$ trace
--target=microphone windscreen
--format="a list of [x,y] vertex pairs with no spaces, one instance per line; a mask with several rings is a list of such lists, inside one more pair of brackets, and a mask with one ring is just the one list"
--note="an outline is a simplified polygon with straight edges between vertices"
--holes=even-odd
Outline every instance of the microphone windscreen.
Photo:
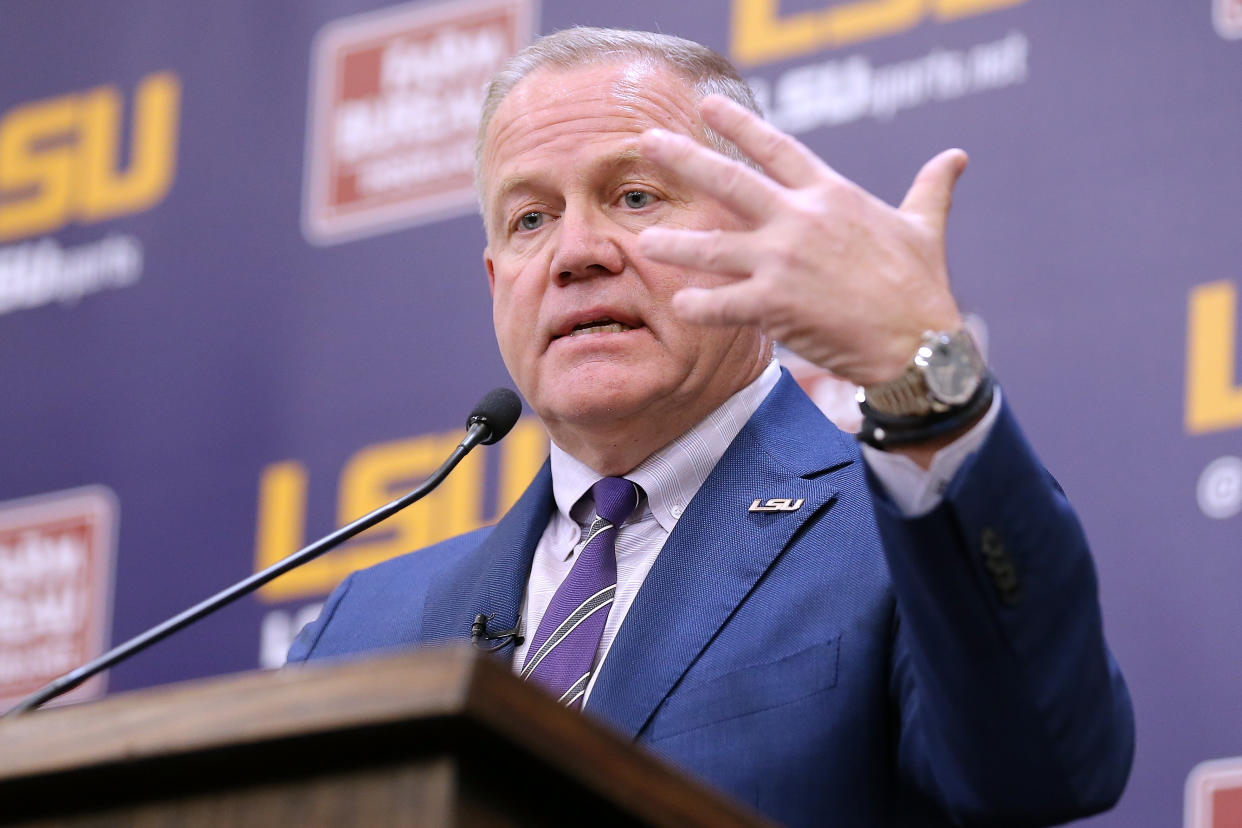
[[472,411],[467,422],[468,427],[479,422],[485,423],[490,429],[490,434],[481,444],[489,445],[495,443],[504,437],[512,428],[521,414],[522,408],[520,399],[516,393],[508,388],[499,387],[490,391],[480,399]]

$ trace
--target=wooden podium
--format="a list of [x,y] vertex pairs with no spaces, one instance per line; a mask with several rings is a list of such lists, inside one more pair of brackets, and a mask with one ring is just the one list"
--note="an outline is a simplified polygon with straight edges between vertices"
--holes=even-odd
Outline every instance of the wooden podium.
[[0,722],[0,823],[45,826],[386,826],[579,825],[752,826],[763,820],[629,744],[589,718],[564,710],[550,698],[517,680],[501,663],[468,649],[437,649],[378,660],[316,664],[267,673],[252,673],[123,694],[95,703],[38,712]]

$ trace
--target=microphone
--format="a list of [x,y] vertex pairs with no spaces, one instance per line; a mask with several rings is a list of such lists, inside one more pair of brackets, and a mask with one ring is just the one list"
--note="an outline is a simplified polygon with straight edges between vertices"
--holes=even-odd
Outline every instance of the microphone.
[[511,430],[521,413],[521,403],[516,393],[506,388],[496,388],[485,395],[473,409],[467,421],[467,434],[442,465],[417,488],[303,548],[269,567],[245,579],[114,648],[93,660],[59,677],[23,699],[3,715],[8,718],[27,712],[72,689],[94,676],[236,600],[254,591],[275,578],[323,554],[363,531],[395,514],[435,489],[473,448],[480,444],[493,445]]
[[483,396],[471,412],[467,421],[467,427],[472,428],[479,423],[489,429],[487,436],[480,441],[484,446],[494,444],[507,435],[521,414],[521,403],[516,393],[507,388],[497,387]]
[[[512,629],[499,631],[493,635],[487,629],[488,622],[495,616],[480,614],[476,615],[471,627],[471,643],[475,648],[485,652],[496,652],[511,643],[515,646],[521,645],[525,639],[519,632],[520,623]],[[492,641],[499,642],[491,646],[485,646],[479,641]]]

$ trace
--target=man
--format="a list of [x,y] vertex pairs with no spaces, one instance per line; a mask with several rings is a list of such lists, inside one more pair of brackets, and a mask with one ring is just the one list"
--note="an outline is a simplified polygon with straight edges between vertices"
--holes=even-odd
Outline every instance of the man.
[[[550,462],[500,524],[350,576],[294,644],[290,661],[467,638],[476,613],[491,615],[494,630],[518,625],[524,641],[501,651],[521,673],[784,824],[1047,824],[1108,808],[1121,793],[1133,750],[1132,716],[1124,685],[1103,641],[1092,566],[1081,531],[1061,492],[1030,453],[967,337],[947,281],[943,235],[953,186],[967,160],[960,150],[943,153],[924,166],[900,208],[890,208],[839,176],[800,144],[763,123],[744,84],[726,60],[695,44],[659,35],[577,28],[541,39],[516,57],[491,83],[480,132],[478,172],[497,339],[510,374],[553,438]],[[828,423],[772,359],[773,340],[867,389],[866,451]]]

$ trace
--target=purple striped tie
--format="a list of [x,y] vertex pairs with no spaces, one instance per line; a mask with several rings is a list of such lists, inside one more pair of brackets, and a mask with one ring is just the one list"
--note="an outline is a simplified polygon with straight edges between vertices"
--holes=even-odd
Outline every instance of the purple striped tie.
[[549,690],[568,706],[579,707],[592,674],[596,654],[616,590],[615,541],[618,529],[637,507],[642,493],[637,485],[623,478],[602,478],[591,488],[597,516],[588,531],[588,539],[568,575],[556,591],[531,643],[521,675],[523,679],[533,679]]

